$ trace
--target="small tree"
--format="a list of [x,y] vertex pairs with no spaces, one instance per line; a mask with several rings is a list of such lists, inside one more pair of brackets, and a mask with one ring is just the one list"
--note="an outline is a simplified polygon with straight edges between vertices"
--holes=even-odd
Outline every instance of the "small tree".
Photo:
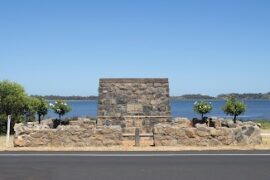
[[37,111],[38,119],[39,125],[41,121],[41,117],[44,117],[48,112],[48,103],[45,99],[41,98],[38,98],[37,101],[37,105],[36,109]]
[[30,121],[34,121],[35,119],[35,115],[37,111],[37,105],[38,101],[37,99],[32,97],[26,96],[23,101],[24,106],[23,107],[23,114],[25,118],[25,122]]
[[7,123],[6,123],[8,115],[12,115],[11,126],[11,133],[15,133],[13,128],[16,122],[18,122],[16,123],[22,122],[24,116],[27,120],[28,117],[29,119],[31,114],[32,116],[32,109],[28,106],[29,100],[28,102],[28,97],[23,87],[19,84],[15,82],[4,80],[5,81],[0,81],[0,124],[1,128],[0,129],[1,133],[6,132],[6,129]]
[[202,101],[197,102],[197,100],[194,104],[194,107],[193,108],[196,113],[201,114],[202,121],[204,119],[204,115],[210,112],[212,109],[213,108],[211,103],[210,102]]
[[229,98],[226,102],[225,106],[222,108],[225,114],[233,116],[233,120],[235,124],[236,122],[237,116],[238,116],[245,112],[246,110],[246,105],[242,102],[238,100],[234,97],[233,96]]
[[50,107],[54,110],[55,113],[59,115],[59,119],[61,122],[61,117],[67,113],[71,111],[71,107],[64,101],[60,100],[56,100],[54,104],[50,103]]

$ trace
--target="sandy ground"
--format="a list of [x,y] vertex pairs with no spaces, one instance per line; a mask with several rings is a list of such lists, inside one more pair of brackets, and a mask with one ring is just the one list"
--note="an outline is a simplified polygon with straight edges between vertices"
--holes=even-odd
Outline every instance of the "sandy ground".
[[[9,147],[6,147],[5,136],[0,136],[0,151],[190,151],[195,150],[193,151],[215,150],[270,150],[270,136],[266,135],[267,136],[263,135],[263,142],[261,145],[245,146],[229,146],[207,147],[184,146],[169,147],[171,146],[155,147],[153,145],[153,141],[149,140],[142,140],[141,143],[140,147],[134,147],[134,141],[128,140],[130,141],[124,141],[122,146],[106,147],[30,147],[32,148],[26,147],[21,148],[17,147],[13,147],[13,142],[12,144],[13,137],[10,138],[10,140]],[[270,134],[270,130],[266,131],[264,131],[263,134]]]

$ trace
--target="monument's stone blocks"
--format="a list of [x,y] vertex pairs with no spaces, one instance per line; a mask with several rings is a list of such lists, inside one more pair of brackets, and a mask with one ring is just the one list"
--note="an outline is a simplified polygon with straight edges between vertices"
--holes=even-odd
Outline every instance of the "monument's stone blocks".
[[168,79],[163,79],[160,78],[156,79],[100,79],[99,95],[98,110],[98,116],[99,124],[105,124],[106,120],[111,120],[112,124],[116,125],[120,125],[123,127],[130,127],[131,125],[135,127],[142,126],[153,126],[155,123],[167,121],[171,117],[170,109],[170,105],[169,86]]

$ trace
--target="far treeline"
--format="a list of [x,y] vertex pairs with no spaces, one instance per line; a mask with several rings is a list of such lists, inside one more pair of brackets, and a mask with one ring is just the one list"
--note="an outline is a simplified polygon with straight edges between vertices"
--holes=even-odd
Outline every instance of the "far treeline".
[[56,99],[61,100],[96,100],[99,98],[96,96],[62,96],[52,95],[42,96],[36,95],[32,95],[32,97],[43,98],[47,100],[58,100]]
[[185,100],[200,99],[204,100],[223,99],[228,99],[228,98],[233,96],[234,97],[241,100],[256,99],[260,100],[267,99],[265,100],[270,99],[270,92],[266,93],[245,93],[241,94],[237,93],[223,94],[221,94],[215,97],[207,95],[195,94],[188,94],[180,96],[172,96],[171,99],[180,100]]
[[[223,99],[227,99],[232,96],[237,98],[241,100],[256,99],[260,100],[267,99],[265,100],[270,99],[270,92],[266,93],[246,93],[242,94],[236,93],[225,94],[221,94],[215,97],[213,96],[198,94],[188,94],[180,96],[172,96],[171,99],[174,100],[196,100],[200,99],[201,100],[208,100]],[[48,95],[46,96],[32,95],[32,97],[43,98],[47,100],[57,100],[55,99],[64,100],[97,100],[98,98],[98,96],[66,96]]]

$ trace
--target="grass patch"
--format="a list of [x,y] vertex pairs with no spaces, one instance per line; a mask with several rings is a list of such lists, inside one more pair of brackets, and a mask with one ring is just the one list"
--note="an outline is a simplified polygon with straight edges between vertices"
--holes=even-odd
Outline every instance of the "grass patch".
[[270,120],[254,120],[254,122],[259,123],[263,126],[260,128],[265,129],[270,129]]

